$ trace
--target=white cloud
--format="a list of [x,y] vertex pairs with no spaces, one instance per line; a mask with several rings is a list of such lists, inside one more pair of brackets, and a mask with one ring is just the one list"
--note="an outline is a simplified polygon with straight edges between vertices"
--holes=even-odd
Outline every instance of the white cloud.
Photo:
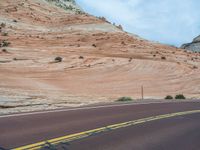
[[139,35],[150,40],[159,41],[165,43],[179,45],[186,42],[190,42],[194,37],[200,34],[200,9],[197,7],[200,6],[200,1],[198,0],[137,0],[108,0],[104,1],[100,0],[77,0],[80,5],[88,12],[94,15],[99,16],[105,16],[109,20],[118,24],[122,24],[124,28],[128,31]]

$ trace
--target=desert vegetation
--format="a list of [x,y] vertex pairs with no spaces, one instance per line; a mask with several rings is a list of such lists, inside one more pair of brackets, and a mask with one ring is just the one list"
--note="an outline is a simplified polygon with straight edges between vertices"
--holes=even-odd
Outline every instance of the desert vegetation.
[[122,97],[117,100],[119,102],[125,102],[132,101],[134,100],[130,97]]
[[193,66],[193,69],[198,69],[198,67],[197,66]]
[[5,28],[6,26],[6,24],[5,23],[1,23],[0,26],[1,28]]
[[4,33],[6,32],[2,33],[2,36],[8,36],[8,33]]
[[93,47],[97,47],[97,45],[96,44],[92,44]]
[[79,59],[84,59],[84,57],[83,56],[79,56]]
[[169,95],[168,95],[164,98],[169,100],[170,99],[174,99],[173,96]]
[[186,99],[186,98],[183,94],[179,94],[175,96],[175,99]]
[[55,63],[62,62],[63,58],[59,56],[55,58],[54,61]]
[[8,47],[11,43],[6,40],[4,40],[0,43],[0,47]]
[[161,57],[162,60],[166,60],[166,57],[164,56]]
[[179,94],[174,97],[170,95],[168,95],[164,98],[167,100],[178,99],[186,99],[186,98],[183,94]]
[[8,53],[7,49],[2,49],[3,54],[4,53]]

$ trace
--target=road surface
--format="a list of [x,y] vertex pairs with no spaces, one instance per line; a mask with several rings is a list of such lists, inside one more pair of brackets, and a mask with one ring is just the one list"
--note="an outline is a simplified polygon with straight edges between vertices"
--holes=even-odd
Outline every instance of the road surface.
[[[134,120],[155,116],[179,112],[183,112],[196,110],[200,110],[200,102],[185,102],[181,103],[157,103],[136,105],[134,104],[117,104],[106,106],[101,106],[81,108],[69,110],[61,110],[53,111],[11,115],[9,116],[0,117],[0,147],[7,149],[11,149],[60,137],[90,130]],[[179,116],[176,116],[142,123],[121,128],[114,130],[108,131],[66,143],[57,145],[56,148],[61,149],[65,148],[71,150],[89,150],[93,149],[98,150],[141,150],[166,150],[170,149],[181,150],[200,150],[200,113],[193,113]]]

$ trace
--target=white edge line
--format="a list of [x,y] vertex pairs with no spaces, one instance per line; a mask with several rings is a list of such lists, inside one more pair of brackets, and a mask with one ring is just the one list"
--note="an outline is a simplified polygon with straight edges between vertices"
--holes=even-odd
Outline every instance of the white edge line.
[[190,102],[198,102],[196,101],[182,101],[178,102],[152,102],[136,103],[128,103],[114,104],[102,106],[96,106],[75,108],[68,109],[52,110],[37,112],[31,112],[16,114],[4,115],[0,116],[0,118],[16,117],[23,116],[33,115],[44,114],[50,113],[65,112],[71,111],[82,110],[96,109],[101,108],[105,108],[116,107],[125,106],[140,105],[158,104],[174,103],[181,103],[185,102],[183,103]]

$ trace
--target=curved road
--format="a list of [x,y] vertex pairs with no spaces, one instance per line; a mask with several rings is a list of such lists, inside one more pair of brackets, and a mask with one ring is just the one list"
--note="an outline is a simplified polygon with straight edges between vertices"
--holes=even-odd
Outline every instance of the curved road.
[[[162,103],[142,104],[138,105],[132,104],[116,104],[105,106],[88,107],[83,108],[60,110],[12,115],[0,117],[0,147],[7,149],[11,149],[31,144],[72,134],[78,133],[111,125],[144,118],[166,114],[180,112],[195,110],[200,110],[200,102],[184,102],[182,103]],[[56,149],[80,150],[125,150],[167,150],[172,149],[179,150],[200,150],[200,113],[195,113],[193,114],[188,114],[147,122],[140,124],[126,127],[93,135],[85,138],[62,144],[57,144]]]

